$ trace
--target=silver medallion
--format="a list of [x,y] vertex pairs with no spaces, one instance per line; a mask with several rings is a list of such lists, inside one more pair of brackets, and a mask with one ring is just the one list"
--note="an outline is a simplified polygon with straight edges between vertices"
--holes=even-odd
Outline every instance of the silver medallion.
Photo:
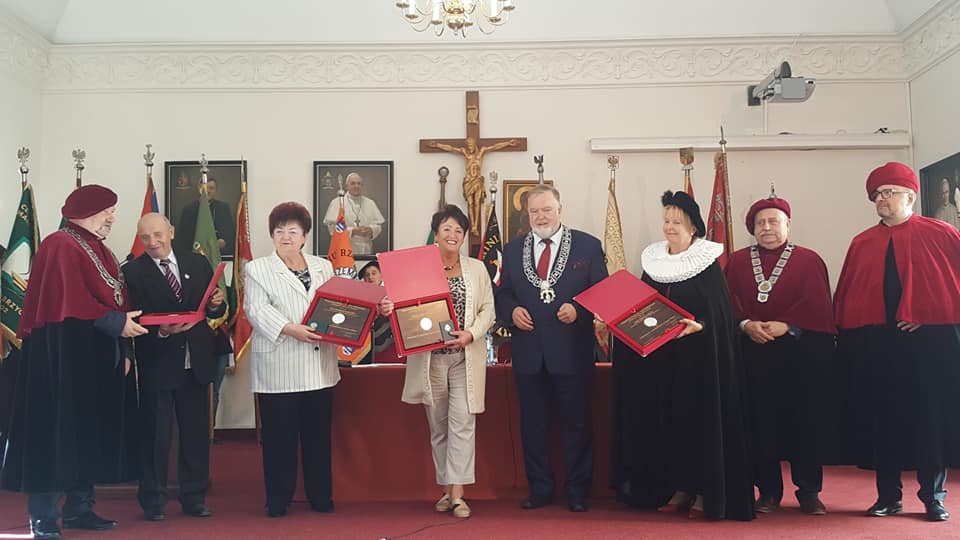
[[331,320],[333,323],[338,325],[343,323],[344,322],[346,318],[344,314],[342,313],[336,313],[332,316]]
[[766,293],[761,292],[757,294],[757,298],[758,302],[762,303],[766,303],[768,301],[769,295]]
[[425,317],[421,319],[419,324],[422,330],[426,331],[430,330],[433,326],[433,324],[432,320],[426,317]]
[[555,298],[555,292],[547,280],[542,280],[539,287],[540,289],[540,297],[542,301],[546,304],[553,302]]
[[658,321],[655,317],[648,317],[644,319],[643,323],[646,327],[651,328],[655,327],[657,325]]
[[757,284],[757,288],[760,293],[769,293],[772,289],[772,283],[768,280],[763,280]]

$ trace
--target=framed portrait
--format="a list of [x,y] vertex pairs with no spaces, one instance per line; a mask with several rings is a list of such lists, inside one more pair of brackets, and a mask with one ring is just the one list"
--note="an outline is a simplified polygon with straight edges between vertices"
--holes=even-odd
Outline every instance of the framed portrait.
[[[503,180],[502,192],[503,209],[502,214],[502,237],[504,246],[512,240],[529,233],[531,229],[527,209],[527,195],[530,190],[539,184],[539,180]],[[544,184],[553,185],[553,180],[545,180]]]
[[960,229],[960,217],[958,209],[958,199],[960,199],[960,152],[943,159],[920,170],[921,192],[921,207],[923,215],[945,221]]
[[[201,174],[199,161],[165,161],[164,165],[165,177],[164,176],[165,213],[175,228],[174,249],[188,252],[192,249],[199,205]],[[241,195],[241,177],[242,169],[246,170],[246,161],[208,161],[208,197],[222,259],[226,261],[233,261],[236,236],[236,214]]]
[[[350,236],[353,257],[357,260],[375,259],[376,253],[393,250],[393,192],[394,166],[393,161],[314,161],[313,166],[314,188],[314,203],[313,210],[315,255],[327,256],[342,201],[347,232]],[[338,193],[343,193],[342,200]]]

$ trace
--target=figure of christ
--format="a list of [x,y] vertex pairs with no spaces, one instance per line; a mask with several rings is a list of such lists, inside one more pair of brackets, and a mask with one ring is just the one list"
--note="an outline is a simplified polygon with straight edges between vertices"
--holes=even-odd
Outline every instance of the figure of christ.
[[468,206],[468,211],[472,234],[479,236],[481,228],[481,217],[483,205],[486,196],[484,181],[482,174],[482,160],[485,153],[499,150],[509,147],[515,147],[519,145],[519,140],[511,139],[493,144],[489,146],[478,146],[475,139],[468,137],[464,146],[455,146],[431,140],[426,146],[448,152],[462,154],[466,162],[466,170],[463,182],[463,193]]

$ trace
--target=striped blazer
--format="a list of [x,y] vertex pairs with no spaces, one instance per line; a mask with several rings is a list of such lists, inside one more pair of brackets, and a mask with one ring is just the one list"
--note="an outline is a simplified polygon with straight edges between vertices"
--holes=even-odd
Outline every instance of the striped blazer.
[[318,347],[281,334],[282,328],[288,323],[300,324],[319,286],[334,275],[330,261],[304,253],[311,278],[311,286],[308,292],[275,252],[270,255],[252,260],[244,266],[244,309],[253,329],[250,344],[251,388],[254,393],[277,393],[311,391],[336,385],[340,378],[335,344],[321,342]]

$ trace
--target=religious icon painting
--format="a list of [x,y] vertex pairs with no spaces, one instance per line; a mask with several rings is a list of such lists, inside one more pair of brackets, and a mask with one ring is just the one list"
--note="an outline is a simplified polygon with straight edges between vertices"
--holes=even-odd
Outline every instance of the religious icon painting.
[[960,229],[960,200],[960,153],[956,153],[920,170],[920,176],[921,190],[920,194],[922,215],[942,220]]
[[[199,206],[201,176],[201,164],[197,161],[165,161],[164,166],[164,212],[175,228],[174,248],[180,251],[192,251]],[[241,177],[246,171],[246,161],[234,160],[208,161],[207,184],[208,197],[222,260],[233,261],[236,237],[237,210],[241,195]]]
[[357,260],[372,260],[380,252],[390,251],[393,247],[393,192],[394,165],[392,161],[314,161],[313,166],[314,190],[313,210],[315,255],[327,256],[333,235],[338,226],[338,216],[343,209],[343,222],[339,225],[349,235],[353,258]]
[[[503,244],[505,245],[515,238],[519,238],[531,231],[527,209],[527,197],[529,190],[539,185],[539,180],[504,180],[501,193],[503,203],[502,220],[502,230]],[[553,180],[545,180],[544,184],[553,185]]]

